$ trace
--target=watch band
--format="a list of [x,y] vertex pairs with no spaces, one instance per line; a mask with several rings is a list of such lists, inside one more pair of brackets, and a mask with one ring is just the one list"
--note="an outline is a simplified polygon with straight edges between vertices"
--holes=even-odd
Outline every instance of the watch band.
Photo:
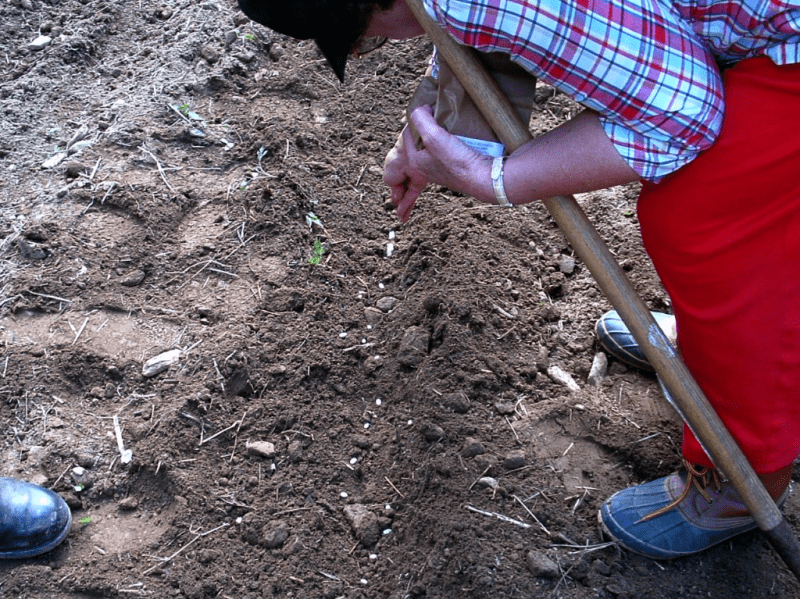
[[491,176],[494,193],[498,206],[509,207],[513,207],[513,204],[509,200],[504,187],[504,166],[506,158],[507,157],[501,156],[494,158],[491,170]]

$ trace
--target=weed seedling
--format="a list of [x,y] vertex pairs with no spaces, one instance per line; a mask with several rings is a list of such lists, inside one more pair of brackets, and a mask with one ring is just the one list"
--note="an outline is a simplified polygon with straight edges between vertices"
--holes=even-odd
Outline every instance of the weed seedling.
[[312,265],[317,265],[321,262],[321,258],[325,251],[319,239],[320,238],[315,238],[313,249],[313,254],[307,261]]

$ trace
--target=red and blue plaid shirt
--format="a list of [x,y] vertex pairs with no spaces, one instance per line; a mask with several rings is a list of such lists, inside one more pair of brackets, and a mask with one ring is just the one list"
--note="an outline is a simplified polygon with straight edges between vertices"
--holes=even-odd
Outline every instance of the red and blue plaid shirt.
[[729,64],[753,56],[768,56],[778,64],[800,63],[800,0],[424,0],[431,15],[459,42],[485,52],[504,52],[535,76],[600,114],[605,131],[623,158],[644,178],[656,181],[684,165],[714,142],[721,126],[724,109],[723,88],[718,64]]

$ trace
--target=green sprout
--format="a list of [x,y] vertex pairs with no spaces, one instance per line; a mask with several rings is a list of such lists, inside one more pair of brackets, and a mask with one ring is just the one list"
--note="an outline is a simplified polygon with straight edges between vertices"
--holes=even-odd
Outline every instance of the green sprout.
[[254,34],[250,33],[248,33],[243,36],[246,41],[254,41],[255,37]]
[[189,105],[184,103],[179,106],[178,107],[179,111],[186,116],[188,116],[189,111],[190,107]]
[[87,517],[82,518],[78,521],[82,524],[87,524],[91,523],[92,520],[91,517],[87,516]]
[[315,238],[313,249],[313,254],[308,260],[309,263],[316,266],[320,263],[322,255],[324,254],[325,250],[322,245],[319,238]]

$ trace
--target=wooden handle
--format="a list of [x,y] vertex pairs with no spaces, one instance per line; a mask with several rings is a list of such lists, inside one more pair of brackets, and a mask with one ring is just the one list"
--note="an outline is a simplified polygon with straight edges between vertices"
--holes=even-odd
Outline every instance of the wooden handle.
[[[545,206],[612,305],[618,312],[660,377],[676,407],[714,463],[725,473],[763,531],[781,530],[774,548],[800,580],[800,545],[792,534],[787,535],[788,525],[761,481],[685,366],[575,199],[571,196],[559,196],[543,200]],[[527,123],[522,122],[504,94],[471,50],[456,43],[428,14],[421,0],[406,0],[407,4],[437,48],[439,55],[450,67],[499,138],[511,152],[532,139]]]

